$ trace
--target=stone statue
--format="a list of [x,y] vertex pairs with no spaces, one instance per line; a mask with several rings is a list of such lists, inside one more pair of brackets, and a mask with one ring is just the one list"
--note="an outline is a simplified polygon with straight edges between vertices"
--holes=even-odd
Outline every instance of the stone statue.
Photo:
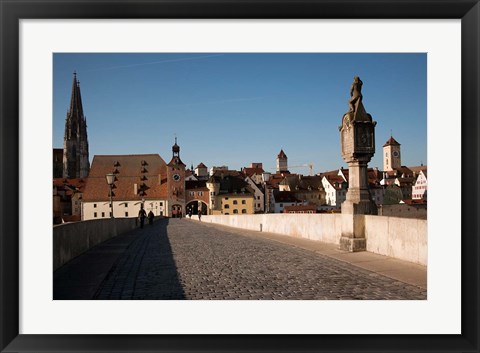
[[358,76],[355,76],[354,79],[350,92],[351,97],[349,103],[350,108],[350,112],[355,112],[356,108],[356,106],[361,102],[363,95],[362,97],[361,91],[363,83]]

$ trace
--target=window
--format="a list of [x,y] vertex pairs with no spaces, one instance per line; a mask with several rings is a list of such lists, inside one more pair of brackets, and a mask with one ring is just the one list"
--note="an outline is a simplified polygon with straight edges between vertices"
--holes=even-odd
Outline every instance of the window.
[[160,202],[160,206],[163,206],[163,202]]
[[94,202],[93,207],[96,208],[97,206],[96,202],[95,204]]
[[260,196],[257,196],[257,200],[260,200]]
[[246,214],[247,213],[246,209],[242,209],[242,214]]
[[126,209],[128,207],[128,203],[127,203],[124,204]]
[[199,191],[201,192],[198,192],[198,196],[203,196],[203,192]]
[[128,217],[128,212],[125,212],[125,217]]
[[226,215],[229,215],[228,211],[227,213],[223,213]]
[[109,213],[109,217],[111,218],[112,217],[112,213],[110,211]]
[[283,208],[283,204],[280,204],[280,207]]
[[234,209],[233,212],[234,214],[238,214],[238,210],[236,209]]
[[97,212],[94,212],[94,218],[97,218]]
[[242,204],[246,204],[246,200],[242,200]]
[[102,212],[101,214],[102,218],[105,217],[105,212]]
[[229,207],[229,204],[227,204],[223,207],[226,209],[230,208]]
[[190,196],[194,196],[195,194],[195,192],[191,191],[189,193]]
[[225,196],[225,200],[228,200],[230,198],[226,197]]
[[233,203],[234,205],[238,204],[237,200],[234,200]]

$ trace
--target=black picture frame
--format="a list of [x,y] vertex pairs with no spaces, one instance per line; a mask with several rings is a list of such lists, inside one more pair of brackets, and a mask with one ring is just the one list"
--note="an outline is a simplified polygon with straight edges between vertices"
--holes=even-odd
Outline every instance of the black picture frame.
[[[1,141],[0,178],[1,191],[0,202],[1,249],[0,268],[1,277],[0,306],[0,350],[4,352],[241,352],[479,352],[479,242],[478,238],[479,162],[479,106],[480,6],[478,0],[310,0],[303,1],[287,0],[229,0],[164,0],[124,1],[34,0],[28,1],[0,0],[1,29],[0,58],[1,81],[0,116]],[[211,18],[233,19],[237,18],[288,19],[326,18],[347,19],[362,18],[379,19],[420,18],[461,19],[462,91],[461,105],[462,169],[461,173],[462,193],[462,259],[461,316],[462,333],[458,335],[191,335],[19,335],[19,220],[18,216],[19,142],[19,19],[69,19],[88,18],[92,19]]]

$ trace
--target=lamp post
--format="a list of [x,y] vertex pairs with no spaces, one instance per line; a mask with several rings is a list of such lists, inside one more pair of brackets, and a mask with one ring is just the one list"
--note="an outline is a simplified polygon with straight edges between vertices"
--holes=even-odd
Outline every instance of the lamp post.
[[113,195],[112,190],[115,179],[115,174],[111,173],[107,174],[106,175],[106,181],[110,188],[110,195],[109,193],[110,199],[110,206],[111,212],[110,217],[113,218],[113,198],[112,200]]

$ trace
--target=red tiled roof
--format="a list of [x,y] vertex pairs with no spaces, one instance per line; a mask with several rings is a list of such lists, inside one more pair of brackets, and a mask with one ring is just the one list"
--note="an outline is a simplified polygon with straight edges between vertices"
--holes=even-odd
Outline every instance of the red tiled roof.
[[277,157],[280,158],[287,158],[287,157],[284,151],[283,150],[282,148],[281,150]]
[[[167,199],[166,166],[165,161],[157,154],[147,154],[143,155],[102,155],[94,157],[85,189],[83,197],[84,201],[93,201],[108,200],[110,188],[106,181],[105,175],[115,170],[116,179],[114,184],[113,193],[113,200],[120,200],[163,199]],[[134,193],[134,184],[137,184],[137,194]],[[139,191],[144,190],[144,195]]]
[[290,211],[316,211],[316,206],[314,205],[293,205],[291,206],[285,206],[284,208],[284,212],[287,213]]
[[297,174],[283,173],[274,173],[276,174],[271,174],[269,181],[268,180],[267,185],[273,188],[278,188],[278,186],[287,175],[295,175]]
[[243,168],[243,173],[247,176],[260,175],[265,172],[264,171],[263,168],[256,168],[247,167]]
[[72,188],[74,188],[81,192],[83,192],[84,188],[85,188],[86,182],[87,179],[83,178],[74,178],[70,179],[62,178],[54,178],[53,181],[53,185],[58,187],[62,186],[66,186]]
[[387,141],[383,147],[389,146],[392,145],[400,146],[400,144],[392,137],[391,136],[389,140],[387,140]]
[[202,163],[201,163],[195,168],[207,168],[207,166],[206,166]]
[[410,205],[423,204],[427,204],[427,200],[423,199],[406,199],[401,201],[403,201],[403,203]]

